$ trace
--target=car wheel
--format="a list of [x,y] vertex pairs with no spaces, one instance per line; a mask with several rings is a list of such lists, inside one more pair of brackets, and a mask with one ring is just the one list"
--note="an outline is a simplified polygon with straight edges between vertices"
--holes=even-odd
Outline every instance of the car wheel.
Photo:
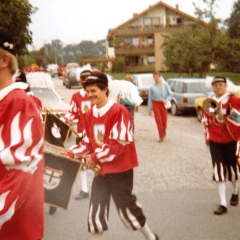
[[172,102],[171,110],[171,114],[175,116],[177,116],[178,115],[178,111],[177,106],[175,102]]
[[202,119],[202,110],[200,106],[197,110],[197,118],[200,123]]

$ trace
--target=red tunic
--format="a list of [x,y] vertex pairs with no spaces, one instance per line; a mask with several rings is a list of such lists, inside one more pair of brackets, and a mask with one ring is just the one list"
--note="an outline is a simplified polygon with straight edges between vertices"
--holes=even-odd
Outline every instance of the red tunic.
[[96,163],[100,165],[101,169],[100,175],[104,175],[110,173],[118,173],[126,171],[138,166],[138,162],[135,145],[133,137],[133,125],[131,116],[128,110],[123,106],[110,100],[105,106],[99,109],[95,106],[85,114],[85,119],[86,127],[84,131],[84,137],[78,146],[72,146],[71,148],[74,154],[79,154],[83,155],[91,152],[91,159]]
[[[210,116],[203,110],[203,116],[202,121],[204,124],[206,143],[208,146],[210,140],[214,142],[221,143],[225,143],[234,141],[239,140],[240,134],[237,133],[239,126],[236,126],[236,129],[233,129],[234,125],[230,126],[228,122],[226,120],[228,116],[230,116],[232,109],[237,109],[235,110],[240,111],[240,98],[239,98],[232,94],[231,94],[227,96],[223,98],[223,99],[219,104],[225,120],[223,122],[219,122],[216,117],[214,114],[214,116]],[[232,132],[236,132],[237,137],[235,139],[231,133]],[[231,129],[228,128],[230,127]]]
[[0,239],[15,240],[26,240],[41,239],[44,234],[44,199],[43,176],[44,161],[43,160],[43,134],[41,120],[33,98],[28,96],[23,90],[18,89],[15,83],[0,91],[0,156]]
[[80,89],[79,91],[73,94],[70,104],[70,109],[68,114],[66,114],[64,118],[68,121],[78,120],[78,122],[77,129],[79,133],[84,131],[84,115],[91,107],[91,102],[90,102],[88,97],[87,94],[84,89]]

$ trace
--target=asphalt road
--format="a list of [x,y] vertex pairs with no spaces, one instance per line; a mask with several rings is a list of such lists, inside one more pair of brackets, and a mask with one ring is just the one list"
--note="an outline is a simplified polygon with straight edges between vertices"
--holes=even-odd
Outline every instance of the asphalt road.
[[[212,169],[209,151],[204,144],[203,128],[202,124],[198,122],[195,114],[187,114],[175,117],[169,114],[167,136],[163,143],[157,142],[158,136],[154,118],[148,115],[146,105],[139,107],[139,112],[135,113],[135,138],[139,161],[139,167],[135,169],[135,177],[134,192],[142,206],[147,219],[148,224],[153,231],[157,233],[162,240],[229,240],[240,239],[239,234],[240,207],[228,206],[228,213],[222,216],[217,216],[212,213],[217,208],[219,201],[215,185],[212,181]],[[67,211],[59,210],[53,215],[48,214],[48,206],[45,207],[45,235],[44,240],[84,240],[91,239],[91,235],[87,231],[87,225],[88,199],[80,200],[74,200],[74,195],[77,194],[80,188],[80,184],[77,180],[73,194],[69,209]],[[110,220],[109,231],[105,233],[105,240],[133,240],[144,239],[142,235],[138,232],[128,232],[123,226],[112,201],[109,220]],[[54,78],[55,88],[59,95],[63,96],[65,101],[70,102],[71,96],[77,89],[67,89],[62,86],[61,80]],[[88,169],[88,182],[90,187],[93,176],[93,172]],[[231,186],[228,182],[227,187],[228,200],[231,194]]]

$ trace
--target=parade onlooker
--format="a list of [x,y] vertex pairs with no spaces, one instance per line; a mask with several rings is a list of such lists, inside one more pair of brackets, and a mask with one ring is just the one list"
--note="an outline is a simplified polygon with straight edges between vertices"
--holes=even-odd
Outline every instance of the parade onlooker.
[[72,146],[70,150],[72,154],[84,156],[87,168],[93,169],[96,165],[100,165],[100,174],[93,179],[89,209],[88,224],[88,231],[92,233],[93,239],[103,239],[103,232],[108,230],[108,220],[110,204],[110,199],[112,196],[116,205],[120,217],[124,224],[130,230],[140,230],[147,240],[159,240],[158,236],[151,232],[146,222],[146,219],[142,211],[142,207],[137,201],[136,196],[132,194],[133,186],[133,168],[138,166],[138,162],[132,129],[133,129],[133,124],[131,116],[128,110],[120,104],[108,99],[108,80],[106,75],[102,73],[92,73],[87,79],[83,85],[93,106],[93,108],[87,112],[84,119],[86,121],[83,139],[78,146]]
[[158,142],[163,142],[164,138],[166,137],[167,121],[167,116],[168,112],[164,105],[165,104],[172,99],[172,92],[167,82],[163,80],[160,76],[160,74],[157,70],[153,73],[153,77],[155,81],[150,87],[149,91],[148,100],[148,114],[152,116],[152,111],[153,109],[155,120],[157,125],[159,138]]
[[226,189],[226,180],[231,181],[232,185],[232,195],[229,203],[233,206],[238,206],[238,196],[239,192],[237,182],[239,175],[239,167],[237,161],[236,153],[240,156],[239,145],[236,151],[236,141],[233,137],[231,130],[234,132],[235,128],[229,129],[226,118],[230,113],[233,109],[240,110],[240,99],[234,95],[227,92],[227,81],[225,77],[217,76],[212,80],[212,85],[214,92],[214,96],[211,98],[218,103],[219,110],[214,114],[208,114],[212,111],[206,111],[203,108],[203,114],[202,121],[204,125],[204,132],[206,140],[206,145],[210,147],[210,151],[212,160],[213,170],[213,180],[216,181],[219,195],[220,199],[220,205],[217,210],[214,211],[214,214],[220,215],[227,212]]
[[12,77],[18,67],[17,61],[14,52],[14,46],[13,39],[10,32],[4,28],[0,28],[0,100],[1,109],[0,118],[1,134],[0,143],[0,194],[1,198],[0,219],[0,239],[6,239],[10,240],[21,239],[29,240],[42,238],[44,234],[44,203],[43,170],[44,166],[43,157],[43,133],[42,124],[38,109],[36,107],[33,98],[29,97],[24,90],[29,86],[21,82],[13,83]]

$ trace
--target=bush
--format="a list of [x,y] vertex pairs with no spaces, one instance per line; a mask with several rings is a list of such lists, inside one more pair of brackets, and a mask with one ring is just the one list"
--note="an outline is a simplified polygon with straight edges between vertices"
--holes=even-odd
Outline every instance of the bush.
[[120,57],[118,58],[113,62],[112,67],[112,72],[117,73],[125,72],[125,62],[123,57]]

